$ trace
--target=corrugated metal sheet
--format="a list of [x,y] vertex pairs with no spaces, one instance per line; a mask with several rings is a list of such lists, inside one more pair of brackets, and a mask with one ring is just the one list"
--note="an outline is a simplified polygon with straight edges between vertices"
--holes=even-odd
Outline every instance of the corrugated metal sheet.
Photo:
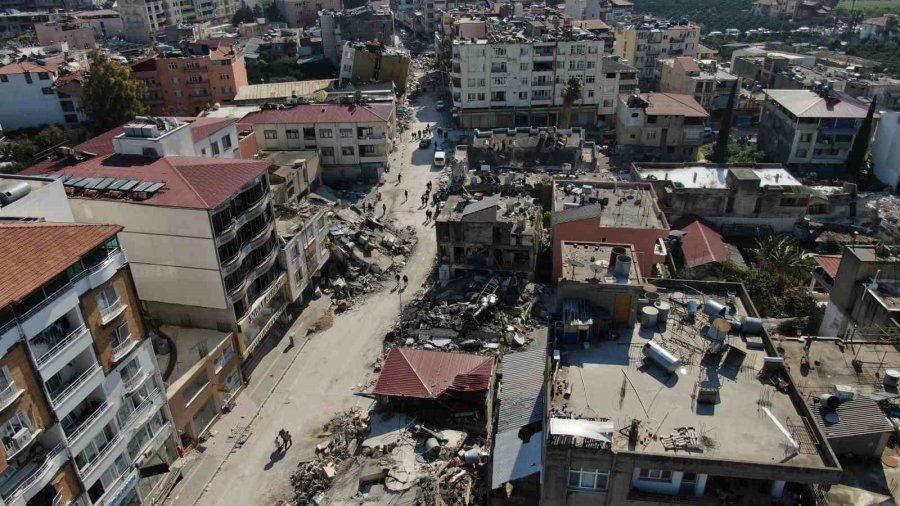
[[546,351],[541,347],[518,353],[509,353],[503,356],[500,368],[503,374],[498,397],[500,404],[497,416],[497,432],[516,430],[524,426],[542,419],[543,411],[543,392],[546,362]]
[[449,390],[460,392],[487,390],[490,385],[494,361],[493,357],[407,348],[393,348],[386,359],[373,392],[378,395],[435,399]]
[[835,278],[837,275],[842,255],[817,255],[814,257],[819,267],[820,265],[830,277]]
[[532,435],[528,442],[523,442],[520,438],[517,431],[509,431],[496,434],[492,464],[492,489],[499,488],[508,482],[541,472],[542,450],[542,432],[538,432]]
[[888,432],[893,432],[893,428],[875,401],[864,397],[857,397],[851,400],[843,401],[836,410],[837,422],[825,422],[827,411],[822,409],[817,405],[810,407],[813,417],[828,439],[833,439],[870,434],[878,434]]

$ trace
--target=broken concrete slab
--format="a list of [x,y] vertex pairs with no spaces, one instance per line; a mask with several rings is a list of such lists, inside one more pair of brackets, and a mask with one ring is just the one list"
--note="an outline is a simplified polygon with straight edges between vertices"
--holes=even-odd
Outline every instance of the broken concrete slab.
[[365,463],[360,472],[359,477],[359,483],[370,483],[377,482],[385,478],[387,472],[381,464],[378,461],[370,460]]

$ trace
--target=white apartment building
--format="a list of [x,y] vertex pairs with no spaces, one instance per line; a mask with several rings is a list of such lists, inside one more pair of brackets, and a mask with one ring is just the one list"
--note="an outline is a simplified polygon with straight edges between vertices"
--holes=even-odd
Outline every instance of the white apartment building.
[[220,158],[239,158],[238,131],[234,119],[202,117],[185,121],[169,117],[158,118],[138,116],[131,122],[123,127],[123,132],[112,139],[114,152],[129,155],[158,157],[175,156],[196,156]]
[[581,98],[572,105],[571,125],[594,125],[599,117],[613,115],[618,91],[617,73],[607,74],[603,72],[604,41],[592,33],[574,26],[553,26],[544,21],[516,18],[508,22],[492,19],[483,20],[484,28],[467,26],[467,33],[486,33],[481,37],[456,37],[452,44],[452,66],[450,71],[453,106],[458,109],[459,121],[463,128],[483,128],[525,126],[559,125],[564,104],[563,91],[571,76],[581,80],[583,89]]
[[38,59],[28,59],[0,67],[0,96],[5,97],[0,102],[0,122],[7,133],[17,130],[51,124],[72,124],[81,122],[87,119],[80,101],[77,97],[59,95],[54,85],[61,74],[62,63]]
[[152,35],[162,32],[166,26],[184,22],[179,7],[175,6],[178,2],[169,2],[165,0],[122,0],[117,3],[117,8],[121,16],[124,27],[124,38],[130,42],[143,43],[150,42]]
[[240,123],[252,125],[261,151],[318,150],[323,179],[328,184],[333,174],[349,169],[360,177],[381,179],[384,169],[389,168],[389,155],[392,150],[396,126],[395,108],[393,103],[374,103],[365,105],[349,104],[317,104],[297,105],[281,109],[268,109],[249,114],[242,119]]
[[136,506],[145,502],[161,478],[149,470],[158,465],[172,463],[176,458],[173,426],[157,364],[144,325],[127,258],[117,242],[121,226],[65,223],[32,222],[0,225],[0,270],[7,284],[0,302],[0,452],[4,453],[0,466],[0,493],[3,505],[20,506],[35,504],[112,505]]
[[[120,240],[133,261],[132,271],[144,311],[159,323],[235,332],[241,357],[247,358],[285,310],[286,302],[283,292],[285,277],[277,261],[278,245],[268,179],[269,162],[205,156],[180,156],[187,145],[220,142],[228,128],[219,128],[215,121],[233,125],[233,120],[205,118],[213,134],[195,136],[180,123],[163,119],[149,125],[144,122],[125,125],[123,134],[105,135],[89,143],[93,154],[74,149],[76,155],[27,168],[27,174],[53,174],[64,182],[74,217],[79,222],[114,222],[125,227]],[[147,146],[154,138],[161,141]]]
[[287,286],[291,302],[297,303],[302,301],[307,288],[311,287],[311,281],[330,257],[327,239],[330,221],[327,208],[307,202],[295,201],[278,207],[277,226],[281,248],[279,259],[287,274]]
[[659,59],[696,55],[699,43],[700,27],[693,23],[685,21],[677,23],[643,21],[630,25],[616,27],[614,53],[639,70],[639,84],[642,91],[657,90],[660,70]]

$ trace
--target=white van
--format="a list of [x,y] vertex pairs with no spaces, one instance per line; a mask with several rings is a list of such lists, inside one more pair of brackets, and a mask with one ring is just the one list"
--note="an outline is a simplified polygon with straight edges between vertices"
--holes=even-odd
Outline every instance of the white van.
[[446,152],[442,151],[436,151],[434,154],[434,158],[433,162],[435,167],[443,167],[446,162]]

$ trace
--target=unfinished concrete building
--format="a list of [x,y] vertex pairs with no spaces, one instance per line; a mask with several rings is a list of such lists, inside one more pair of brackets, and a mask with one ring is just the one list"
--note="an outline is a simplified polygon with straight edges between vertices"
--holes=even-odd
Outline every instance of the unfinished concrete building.
[[595,162],[592,149],[583,156],[582,149],[584,130],[579,127],[568,129],[558,129],[554,127],[533,128],[527,127],[517,128],[498,128],[491,130],[475,130],[472,144],[467,147],[466,158],[468,165],[467,169],[479,171],[513,169],[534,169],[539,168],[550,171],[593,170]]
[[541,208],[531,197],[506,197],[495,195],[476,200],[469,200],[462,196],[456,195],[449,197],[435,220],[439,264],[453,277],[469,273],[488,272],[499,272],[532,279],[542,235],[542,217]]
[[374,7],[370,5],[365,5],[359,7],[337,11],[322,11],[319,15],[322,37],[322,46],[325,57],[333,64],[338,66],[341,62],[345,42],[378,42],[386,46],[392,46],[394,42],[394,18],[393,13],[389,8]]
[[806,215],[814,194],[809,188],[803,185],[779,164],[733,164],[681,163],[633,163],[631,169],[632,180],[651,183],[654,187],[661,208],[671,222],[692,215],[699,216],[726,230],[730,228],[761,228],[767,233],[789,233],[795,224]]
[[[807,404],[802,399],[741,284],[654,280],[638,301],[638,322],[614,325],[611,332],[556,340],[544,429],[542,505],[744,504],[749,505],[797,504],[798,498],[813,500],[811,486],[838,482],[842,470]],[[621,284],[623,296],[632,292],[629,284]]]

